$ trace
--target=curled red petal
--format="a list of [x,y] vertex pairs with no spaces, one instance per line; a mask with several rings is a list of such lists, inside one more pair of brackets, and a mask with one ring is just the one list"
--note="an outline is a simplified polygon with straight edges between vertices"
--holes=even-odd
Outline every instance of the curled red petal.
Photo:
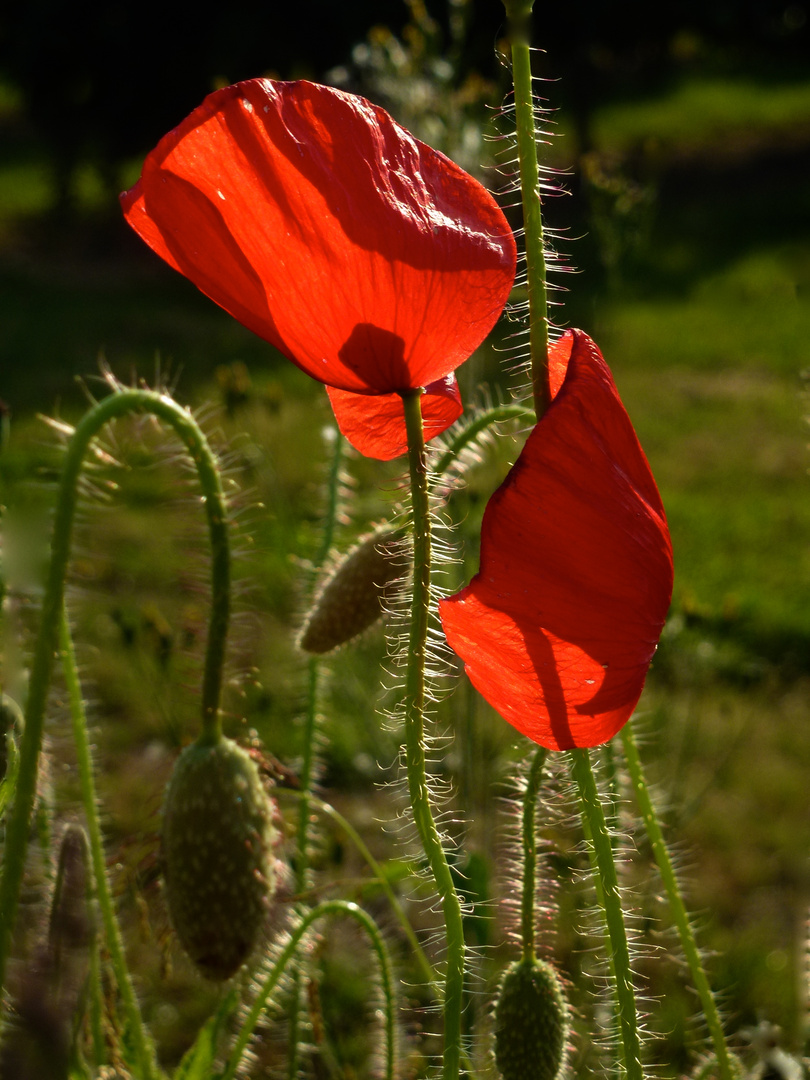
[[568,332],[552,354],[552,390],[555,370],[565,376],[550,407],[532,432],[515,466],[487,506],[482,525],[480,570],[468,587],[439,605],[447,641],[464,662],[471,681],[501,715],[529,738],[550,749],[594,746],[607,741],[625,724],[637,702],[670,605],[673,577],[672,551],[664,510],[648,464],[598,348],[583,332]]
[[[382,460],[390,460],[407,452],[407,435],[402,397],[396,393],[381,395],[362,395],[327,387],[328,393],[340,431],[354,447],[365,456]],[[421,401],[425,442],[438,436],[455,422],[463,413],[463,404],[455,375],[451,374],[426,386]]]
[[515,245],[508,223],[489,192],[452,162],[413,137],[381,109],[356,96],[312,83],[254,79],[214,92],[147,156],[139,184],[121,197],[127,221],[153,249],[247,327],[272,344],[310,375],[329,385],[353,392],[383,394],[428,385],[453,371],[477,347],[497,321],[515,277]]

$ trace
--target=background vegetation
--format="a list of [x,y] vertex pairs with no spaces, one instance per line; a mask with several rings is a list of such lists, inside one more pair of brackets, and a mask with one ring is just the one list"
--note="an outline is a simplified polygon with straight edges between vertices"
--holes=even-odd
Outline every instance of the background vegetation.
[[[807,913],[810,896],[810,696],[810,509],[803,378],[810,337],[810,51],[807,7],[796,2],[609,5],[585,0],[536,12],[537,70],[550,105],[548,163],[564,171],[569,197],[547,200],[556,246],[578,275],[560,278],[558,322],[589,331],[604,351],[659,483],[674,537],[676,582],[672,612],[640,707],[647,759],[684,858],[692,898],[734,1032],[764,1017],[782,1025],[795,1051],[805,1040]],[[11,598],[2,674],[6,690],[23,693],[26,644],[47,549],[47,515],[60,453],[37,412],[74,420],[102,357],[121,379],[166,379],[219,429],[240,503],[242,628],[236,630],[228,706],[234,733],[257,731],[269,752],[294,769],[303,678],[293,641],[302,608],[302,566],[316,548],[330,416],[324,393],[148,253],[119,218],[113,193],[135,179],[143,153],[214,86],[263,73],[314,77],[364,92],[466,167],[481,171],[504,144],[485,140],[505,127],[493,114],[508,83],[498,59],[503,16],[496,2],[333,4],[242,4],[239,16],[204,24],[192,5],[83,5],[50,2],[5,13],[0,24],[0,392],[11,433],[0,454]],[[178,1053],[205,1001],[177,955],[168,985],[160,974],[168,947],[154,887],[154,838],[162,784],[176,749],[194,730],[194,693],[204,615],[204,537],[191,491],[178,479],[161,435],[143,426],[118,432],[110,453],[126,467],[100,462],[94,487],[119,486],[108,504],[89,498],[75,569],[74,618],[98,724],[97,745],[112,858],[120,864],[121,904],[133,917],[154,1024],[168,1058]],[[333,660],[323,784],[362,826],[393,874],[403,874],[402,853],[375,822],[390,811],[377,783],[393,776],[397,739],[380,725],[374,687],[384,644],[372,634]],[[456,732],[445,767],[463,780],[460,801],[473,816],[471,847],[484,869],[476,880],[486,897],[498,862],[490,835],[499,811],[482,780],[507,781],[527,747],[460,684],[444,717]],[[691,1004],[675,967],[656,976],[655,1057],[677,1070],[698,1034],[687,1021]],[[353,488],[341,545],[385,512],[398,472],[349,459]],[[516,448],[505,439],[457,497],[469,536]],[[484,380],[507,392],[518,382],[490,346],[460,372],[468,402]],[[62,803],[72,800],[71,753],[55,716],[51,749],[53,784]],[[346,887],[357,869],[337,842],[323,851],[323,870]],[[576,975],[575,943],[561,934],[556,951]],[[460,580],[476,568],[471,546],[451,574]],[[656,915],[654,883],[641,879],[647,910]],[[572,853],[554,864],[563,878],[576,867]],[[498,931],[477,926],[484,942],[501,942]],[[352,1037],[335,1019],[330,1038]],[[355,992],[343,974],[341,997]]]

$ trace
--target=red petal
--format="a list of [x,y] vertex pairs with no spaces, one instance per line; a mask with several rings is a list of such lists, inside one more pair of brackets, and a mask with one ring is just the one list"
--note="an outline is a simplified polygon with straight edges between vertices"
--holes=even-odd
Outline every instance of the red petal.
[[379,108],[361,98],[316,84],[255,79],[215,92],[148,155],[139,184],[121,197],[127,221],[157,253],[239,320],[319,381],[350,391],[384,393],[426,385],[452,372],[481,342],[497,320],[512,286],[516,250],[509,225],[489,192],[457,166],[410,135]]
[[[327,387],[328,393],[340,431],[356,449],[365,456],[382,460],[390,460],[407,452],[407,435],[402,398],[399,394],[362,395]],[[464,411],[456,377],[451,374],[426,387],[421,399],[423,425],[425,442],[438,436],[456,421]]]
[[566,376],[549,409],[532,432],[518,461],[486,509],[482,527],[480,571],[467,588],[439,605],[448,642],[464,661],[471,681],[504,718],[540,745],[555,749],[598,745],[610,739],[628,719],[638,701],[671,599],[673,572],[671,544],[663,507],[653,478],[608,369],[595,344],[581,331],[568,332],[552,353],[552,367],[561,370],[569,353]]

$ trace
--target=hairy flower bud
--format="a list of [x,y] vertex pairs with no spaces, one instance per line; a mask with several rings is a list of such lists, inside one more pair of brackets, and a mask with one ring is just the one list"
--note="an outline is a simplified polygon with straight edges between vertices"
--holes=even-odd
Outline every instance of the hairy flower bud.
[[259,938],[276,881],[274,847],[273,805],[265,790],[255,761],[231,739],[221,738],[215,742],[200,740],[184,750],[176,764],[165,797],[162,827],[163,869],[170,915],[183,948],[201,972],[211,980],[230,978],[250,955]]
[[567,1034],[567,1006],[559,978],[551,966],[536,959],[529,961],[524,959],[511,965],[504,976],[495,1010],[495,1053],[497,1066],[504,1080],[555,1080],[563,1063]]
[[299,647],[307,652],[319,654],[328,652],[347,642],[372,625],[381,616],[385,600],[391,597],[394,586],[407,572],[408,562],[400,549],[400,531],[385,527],[363,538],[340,561],[322,587],[308,615],[299,640]]

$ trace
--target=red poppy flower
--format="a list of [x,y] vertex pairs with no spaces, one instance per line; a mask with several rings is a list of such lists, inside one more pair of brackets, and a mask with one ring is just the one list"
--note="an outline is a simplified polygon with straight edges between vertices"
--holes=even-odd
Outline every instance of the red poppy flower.
[[671,545],[664,510],[648,464],[619,397],[608,368],[594,342],[580,331],[569,331],[550,351],[553,402],[532,432],[515,466],[486,508],[482,527],[480,569],[467,588],[440,603],[441,620],[450,646],[463,659],[471,681],[496,710],[521,732],[548,749],[594,746],[608,741],[626,722],[638,701],[671,599],[673,569]]
[[[361,98],[312,83],[255,79],[214,92],[147,156],[139,183],[121,197],[127,221],[160,256],[251,330],[269,342],[310,375],[334,389],[361,395],[388,395],[433,384],[451,374],[485,338],[501,312],[514,279],[515,244],[508,224],[491,195],[459,167],[409,134],[384,111]],[[387,457],[401,435],[388,407],[367,404],[377,435],[367,437],[367,451]],[[342,397],[338,408],[360,420],[363,404]]]

